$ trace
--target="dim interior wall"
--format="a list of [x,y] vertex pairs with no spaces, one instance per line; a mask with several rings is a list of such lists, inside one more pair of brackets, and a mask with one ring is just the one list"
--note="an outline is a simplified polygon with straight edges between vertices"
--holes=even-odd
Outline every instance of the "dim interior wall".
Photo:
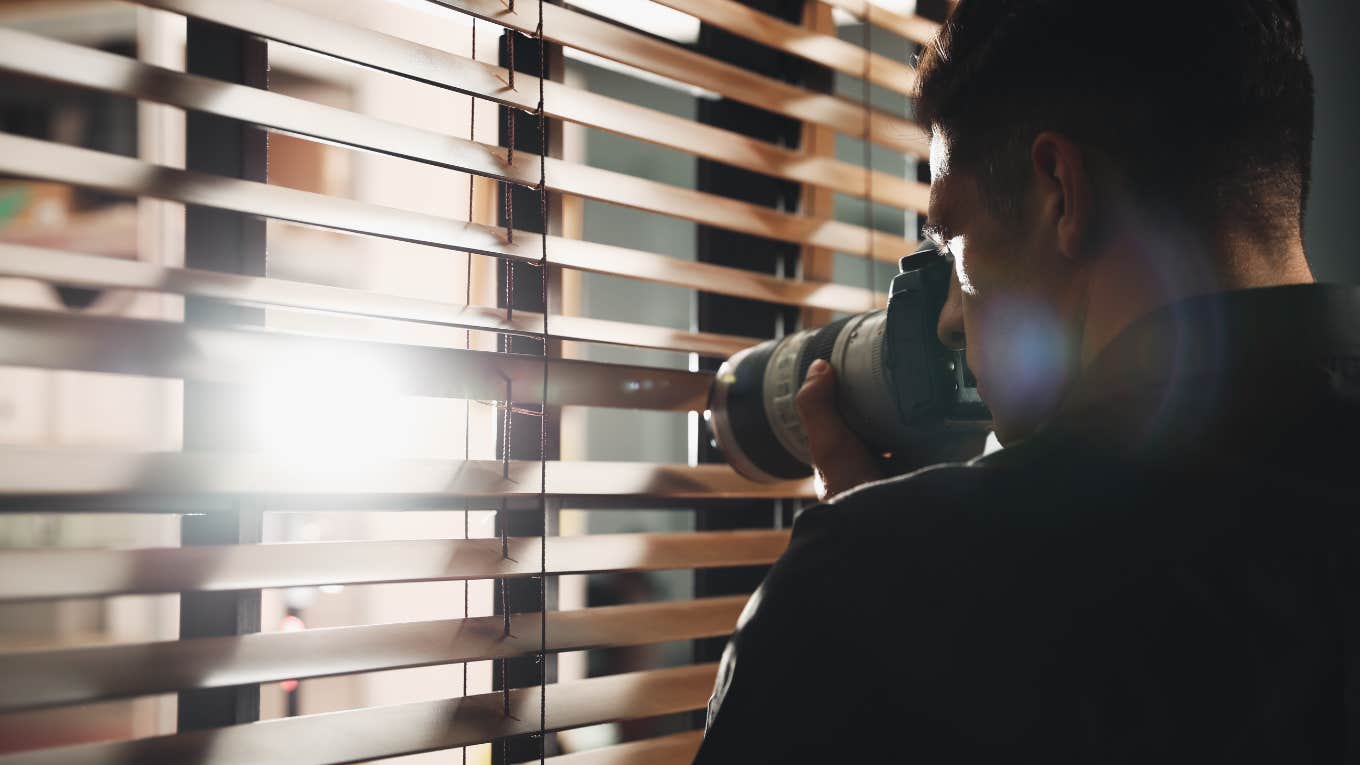
[[1353,0],[1300,0],[1306,50],[1314,73],[1316,97],[1312,192],[1305,221],[1304,240],[1309,259],[1318,281],[1360,284],[1360,96],[1360,47],[1355,44],[1360,35],[1360,4]]

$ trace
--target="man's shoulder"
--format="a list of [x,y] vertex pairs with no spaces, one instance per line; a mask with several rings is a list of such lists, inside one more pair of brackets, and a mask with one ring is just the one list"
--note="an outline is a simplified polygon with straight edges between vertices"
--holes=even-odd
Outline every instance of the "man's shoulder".
[[853,552],[850,560],[836,567],[851,576],[894,572],[904,566],[927,578],[957,574],[961,565],[971,568],[973,575],[1014,576],[1017,570],[1040,570],[1039,561],[1089,562],[1103,550],[1125,551],[1127,539],[1138,538],[1155,547],[1172,508],[1183,504],[1175,482],[1112,459],[1073,460],[1067,455],[1022,445],[1010,454],[999,454],[965,463],[946,463],[866,485],[845,493],[799,517],[790,556],[793,565]]
[[[783,562],[786,567],[798,570],[818,569],[821,576],[866,576],[876,569],[891,569],[909,559],[914,566],[926,566],[938,556],[958,556],[979,548],[1006,526],[1014,524],[1016,514],[1036,505],[1040,494],[1027,486],[1022,472],[985,461],[942,464],[858,487],[800,514],[794,527],[794,535]],[[1012,543],[1021,542],[1011,534]]]
[[930,466],[909,473],[864,484],[832,498],[827,504],[834,507],[859,509],[880,506],[885,503],[916,498],[949,498],[962,501],[966,495],[984,495],[990,487],[1006,476],[1007,471],[994,463],[982,458],[970,462],[944,463]]
[[902,475],[868,483],[834,497],[816,510],[818,516],[834,516],[837,524],[874,534],[878,530],[924,525],[935,527],[942,521],[980,515],[990,515],[1003,508],[1021,504],[1051,482],[1031,480],[1039,473],[1047,472],[1047,465],[1016,466],[1017,459],[1002,460],[988,457],[966,462],[937,464]]

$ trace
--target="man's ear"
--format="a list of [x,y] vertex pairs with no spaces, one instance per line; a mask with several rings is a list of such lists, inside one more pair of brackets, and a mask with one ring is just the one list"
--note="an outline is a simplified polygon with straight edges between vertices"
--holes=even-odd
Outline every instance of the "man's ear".
[[1032,166],[1042,225],[1051,226],[1058,251],[1063,257],[1074,261],[1082,257],[1091,225],[1091,188],[1083,153],[1080,147],[1061,133],[1045,131],[1036,136],[1031,149]]

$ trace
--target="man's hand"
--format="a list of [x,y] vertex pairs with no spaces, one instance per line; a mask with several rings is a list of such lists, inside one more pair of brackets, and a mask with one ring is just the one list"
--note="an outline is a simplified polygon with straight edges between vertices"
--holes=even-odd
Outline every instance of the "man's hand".
[[837,409],[835,371],[829,363],[819,359],[810,366],[807,376],[794,401],[808,437],[811,455],[817,473],[819,498],[826,499],[864,483],[885,477],[878,460],[871,451],[848,427]]

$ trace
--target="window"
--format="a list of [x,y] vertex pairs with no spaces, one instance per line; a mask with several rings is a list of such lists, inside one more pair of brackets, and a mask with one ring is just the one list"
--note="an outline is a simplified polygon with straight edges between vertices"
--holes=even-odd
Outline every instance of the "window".
[[907,9],[851,0],[673,0],[559,5],[528,0],[143,0],[137,3],[0,4],[0,485],[0,748],[72,758],[275,762],[438,761],[685,762],[694,752],[721,642],[764,569],[782,550],[794,512],[812,499],[810,481],[753,484],[719,462],[701,422],[711,373],[725,356],[767,337],[880,305],[896,259],[910,250],[928,192],[914,170],[927,145],[906,115],[911,51],[935,26]]

